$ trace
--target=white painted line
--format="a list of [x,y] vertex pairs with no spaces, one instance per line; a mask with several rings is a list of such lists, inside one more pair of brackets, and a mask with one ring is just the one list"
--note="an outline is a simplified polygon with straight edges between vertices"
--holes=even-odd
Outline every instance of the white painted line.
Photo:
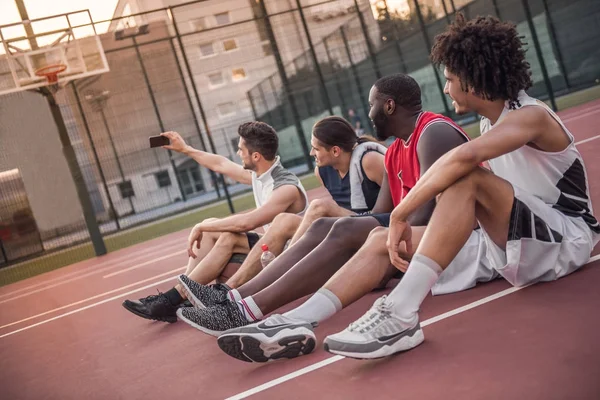
[[106,292],[96,295],[90,297],[79,301],[50,310],[41,313],[36,315],[25,318],[21,320],[6,324],[7,325],[0,326],[0,329],[2,329],[34,319],[65,309],[94,300],[119,291],[130,288],[149,281],[183,270],[187,267],[184,266],[143,280]]
[[168,254],[158,258],[154,258],[150,260],[133,266],[128,268],[117,271],[107,275],[103,276],[103,278],[110,278],[114,276],[140,268],[145,266],[151,264],[164,260],[180,254],[187,253],[187,250],[181,250],[176,252]]
[[[260,392],[264,391],[280,384],[331,364],[346,358],[343,356],[336,355],[301,369],[285,375],[243,392],[227,398],[226,400],[241,400]],[[525,288],[529,286],[512,287],[491,295],[479,300],[458,308],[431,318],[421,322],[421,326],[424,327],[459,314],[508,295]],[[586,265],[595,261],[600,260],[600,255],[591,257]]]
[[[27,293],[20,294],[4,300],[0,300],[0,304],[15,300],[32,295],[37,293],[69,283],[74,281],[92,276],[111,268],[117,267],[119,265],[115,265],[110,267],[98,270],[94,270],[85,274],[59,281],[59,282],[49,285],[43,287],[38,289],[28,291]],[[186,251],[184,250],[169,254],[164,256],[159,259],[154,259],[137,265],[146,265],[156,261],[171,257],[172,257]],[[94,277],[89,279],[95,279]]]
[[575,145],[579,145],[595,140],[600,138],[600,135],[597,135],[586,139],[580,140],[582,141],[575,142]]
[[54,317],[46,320],[41,321],[32,325],[27,326],[14,331],[9,332],[0,336],[2,338],[45,324],[65,317],[103,304],[123,297],[155,286],[175,279],[179,275],[175,275],[170,277],[136,289],[101,301],[96,303],[91,304],[87,306],[77,309],[71,311]]
[[[28,292],[38,287],[42,286],[46,288],[58,286],[57,285],[51,286],[52,282],[60,282],[59,284],[70,282],[74,280],[92,275],[98,273],[104,272],[110,269],[116,268],[126,263],[131,263],[150,256],[172,250],[177,247],[181,247],[181,241],[173,241],[173,243],[167,244],[167,248],[158,249],[156,250],[140,249],[140,250],[113,260],[102,262],[96,265],[75,271],[25,287],[14,290],[7,293],[0,294],[0,298],[10,297],[22,292]],[[81,262],[92,260],[90,259]],[[18,268],[18,265],[13,266]],[[90,267],[92,270],[90,273]]]
[[600,107],[596,107],[592,109],[585,109],[576,111],[566,115],[567,116],[561,117],[559,116],[563,122],[567,122],[589,116],[589,115],[593,115],[599,112],[600,112]]
[[326,366],[341,360],[345,358],[344,356],[336,355],[337,356],[330,357],[317,363],[313,364],[301,369],[266,383],[244,392],[228,398],[225,400],[236,400],[243,399],[260,392],[295,378]]

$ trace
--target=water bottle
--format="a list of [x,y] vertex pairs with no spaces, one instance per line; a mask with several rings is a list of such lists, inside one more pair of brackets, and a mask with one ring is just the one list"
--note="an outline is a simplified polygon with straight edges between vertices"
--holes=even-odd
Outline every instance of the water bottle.
[[262,252],[263,250],[260,261],[263,268],[267,267],[268,264],[274,260],[276,256],[271,252],[270,252],[267,244],[264,244],[261,246]]

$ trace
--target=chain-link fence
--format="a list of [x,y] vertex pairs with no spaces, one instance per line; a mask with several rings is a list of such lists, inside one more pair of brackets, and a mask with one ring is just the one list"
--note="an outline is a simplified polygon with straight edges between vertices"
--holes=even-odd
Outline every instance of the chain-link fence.
[[[371,133],[367,97],[376,78],[398,72],[410,73],[421,85],[425,109],[455,116],[443,91],[443,76],[429,63],[429,50],[436,34],[442,31],[458,10],[470,17],[490,14],[515,23],[527,40],[534,81],[530,94],[554,102],[553,97],[598,84],[600,57],[596,38],[600,36],[600,3],[593,0],[564,1],[554,0],[410,0],[403,2],[356,0],[261,0],[234,1],[206,0],[176,5],[158,10],[130,10],[119,1],[115,20],[96,22],[111,72],[69,84],[56,94],[94,217],[103,236],[215,202],[229,200],[230,196],[248,189],[222,178],[185,157],[164,150],[148,148],[148,137],[167,130],[177,130],[195,147],[236,160],[238,124],[255,118],[275,126],[280,136],[280,153],[283,163],[299,174],[311,170],[312,162],[307,151],[313,122],[329,114],[344,115],[362,133]],[[0,97],[0,192],[0,265],[89,241],[89,222],[80,201],[81,191],[62,154],[65,143],[58,139],[57,129],[42,95],[27,92]],[[475,116],[467,116],[464,122],[474,120]]]

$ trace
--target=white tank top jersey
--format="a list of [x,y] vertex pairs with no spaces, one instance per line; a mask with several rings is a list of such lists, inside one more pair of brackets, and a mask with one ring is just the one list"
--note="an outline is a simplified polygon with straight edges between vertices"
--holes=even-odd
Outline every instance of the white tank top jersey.
[[[274,164],[264,173],[259,176],[253,171],[251,172],[252,178],[252,186],[256,207],[258,208],[264,205],[270,198],[274,190],[283,185],[295,185],[301,193],[305,200],[305,208],[298,214],[302,214],[306,211],[309,202],[308,199],[307,194],[302,184],[296,175],[284,168],[281,164],[279,155],[277,156]],[[266,231],[270,225],[270,224],[262,226]]]
[[[494,174],[506,180],[512,184],[540,199],[552,207],[569,217],[583,220],[589,228],[588,234],[591,241],[597,243],[600,238],[600,226],[593,214],[593,210],[589,192],[588,180],[584,162],[574,143],[574,137],[554,112],[544,103],[527,95],[524,91],[520,91],[518,98],[515,102],[506,102],[505,107],[498,121],[510,112],[528,106],[536,106],[543,107],[561,126],[564,131],[569,137],[571,142],[567,148],[559,152],[545,152],[528,146],[524,146],[514,151],[488,161]],[[485,134],[494,127],[487,118],[482,118],[480,126],[481,133]]]

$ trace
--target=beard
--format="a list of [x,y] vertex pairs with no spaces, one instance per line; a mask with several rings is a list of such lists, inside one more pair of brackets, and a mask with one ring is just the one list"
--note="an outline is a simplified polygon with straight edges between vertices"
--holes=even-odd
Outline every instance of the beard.
[[244,161],[242,161],[242,167],[246,170],[254,171],[256,166],[255,164],[251,162],[251,161],[247,163]]
[[387,133],[387,128],[389,120],[384,114],[382,109],[377,111],[372,120],[375,131],[375,135],[379,140],[383,141],[390,137],[390,134]]

